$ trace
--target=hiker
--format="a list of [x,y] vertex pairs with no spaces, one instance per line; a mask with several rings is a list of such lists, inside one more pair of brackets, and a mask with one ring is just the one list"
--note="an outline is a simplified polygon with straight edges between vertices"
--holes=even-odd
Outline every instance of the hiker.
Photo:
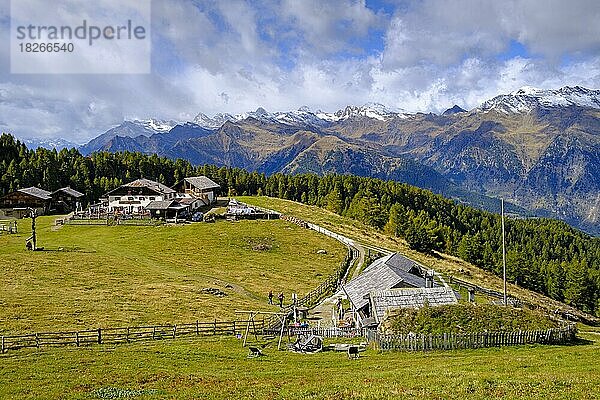
[[273,305],[273,298],[274,296],[272,290],[270,290],[268,296],[270,306],[271,305]]
[[279,304],[280,308],[284,307],[283,306],[284,295],[283,292],[280,292],[278,296]]

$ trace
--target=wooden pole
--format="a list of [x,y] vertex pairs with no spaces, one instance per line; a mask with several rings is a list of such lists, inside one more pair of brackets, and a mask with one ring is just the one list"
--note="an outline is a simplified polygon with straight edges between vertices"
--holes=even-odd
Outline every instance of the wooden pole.
[[281,317],[281,327],[279,339],[278,344],[278,350],[280,350],[280,348],[284,331],[285,327],[285,321],[286,317],[285,315]]
[[507,295],[506,272],[506,259],[505,238],[505,234],[504,211],[504,201],[505,200],[501,199],[501,213],[502,235],[502,247],[503,269],[503,303],[506,307],[507,303]]
[[249,331],[250,326],[250,322],[253,318],[253,314],[252,311],[249,315],[249,320],[248,318],[246,330],[244,335],[243,346],[244,347],[246,346],[247,338]]

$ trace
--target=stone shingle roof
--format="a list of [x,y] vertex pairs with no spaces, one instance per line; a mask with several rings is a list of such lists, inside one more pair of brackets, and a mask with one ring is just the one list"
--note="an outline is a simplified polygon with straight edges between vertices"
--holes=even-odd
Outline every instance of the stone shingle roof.
[[369,294],[372,307],[372,313],[378,322],[382,321],[387,311],[399,308],[420,308],[426,305],[433,306],[452,304],[457,304],[457,299],[455,294],[451,287],[437,287],[433,288],[403,288],[373,291]]
[[169,208],[174,201],[172,200],[167,200],[165,201],[153,201],[148,204],[145,208],[147,210],[165,210]]
[[128,183],[122,186],[125,187],[133,187],[131,188],[140,187],[146,187],[156,191],[160,193],[165,194],[175,193],[175,191],[167,186],[158,182],[143,178]]
[[205,176],[199,176],[197,177],[190,177],[184,178],[184,180],[192,185],[197,188],[202,190],[207,189],[215,189],[220,188],[220,186],[209,178]]
[[35,187],[31,187],[27,188],[19,189],[18,191],[41,199],[44,200],[50,200],[51,198],[51,192]]
[[52,195],[57,194],[55,193],[62,192],[74,197],[78,198],[84,196],[84,194],[79,192],[75,190],[70,187],[66,187],[59,189],[52,193]]
[[390,289],[402,284],[402,286],[425,287],[425,279],[419,275],[420,269],[416,263],[398,253],[393,254],[380,258],[375,261],[370,265],[357,277],[343,287],[350,300],[356,309],[360,309],[369,303],[368,294],[375,290],[385,290]]

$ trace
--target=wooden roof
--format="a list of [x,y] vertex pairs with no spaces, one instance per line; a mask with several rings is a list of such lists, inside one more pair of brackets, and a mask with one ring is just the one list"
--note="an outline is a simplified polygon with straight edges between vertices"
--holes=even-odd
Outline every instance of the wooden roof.
[[75,190],[70,187],[66,187],[59,189],[52,193],[52,195],[62,192],[73,197],[78,198],[84,196],[84,194],[79,192]]
[[399,308],[420,308],[426,305],[431,306],[436,306],[457,303],[457,298],[452,288],[448,287],[436,287],[432,288],[403,288],[373,291],[369,294],[372,308],[372,313],[378,322],[382,321],[387,311]]
[[174,202],[174,200],[167,200],[165,201],[152,201],[144,208],[147,210],[167,210]]
[[136,180],[129,183],[123,185],[109,192],[104,196],[108,196],[113,194],[130,191],[137,188],[150,190],[150,191],[160,195],[175,193],[175,191],[167,186],[158,182],[143,178],[141,178]]
[[20,192],[31,196],[36,197],[43,200],[50,200],[51,198],[51,192],[35,187],[28,187],[30,188],[25,188],[17,190]]
[[368,296],[373,290],[384,290],[393,288],[401,284],[416,287],[425,287],[425,279],[416,273],[421,273],[417,263],[405,257],[398,253],[394,253],[387,256],[377,259],[370,265],[357,277],[344,286],[345,292],[356,309],[361,309],[369,303]]
[[197,188],[202,190],[209,189],[216,189],[220,188],[220,186],[209,178],[205,176],[198,176],[196,177],[190,177],[184,178],[184,180],[193,186]]

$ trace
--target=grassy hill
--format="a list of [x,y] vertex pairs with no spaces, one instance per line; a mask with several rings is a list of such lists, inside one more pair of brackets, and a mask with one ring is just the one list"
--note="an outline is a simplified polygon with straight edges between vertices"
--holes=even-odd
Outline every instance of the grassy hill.
[[[53,217],[38,218],[38,244],[48,251],[30,252],[25,249],[25,240],[30,234],[30,220],[19,221],[20,234],[0,236],[0,294],[0,334],[66,329],[129,325],[147,323],[162,323],[235,318],[235,310],[268,309],[266,296],[269,290],[284,291],[287,303],[293,292],[303,295],[318,285],[339,266],[346,254],[346,248],[334,240],[283,221],[254,221],[205,223],[180,226],[140,227],[132,226],[66,226],[59,228],[53,226]],[[202,292],[204,288],[217,288],[226,294],[225,298]],[[319,249],[327,250],[327,254],[316,254]]]

